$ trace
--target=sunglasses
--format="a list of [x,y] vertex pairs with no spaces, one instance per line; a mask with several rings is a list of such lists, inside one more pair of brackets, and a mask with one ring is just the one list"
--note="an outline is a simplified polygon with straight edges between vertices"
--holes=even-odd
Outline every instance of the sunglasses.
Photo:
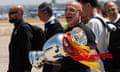
[[9,14],[13,14],[17,13],[17,11],[10,11]]

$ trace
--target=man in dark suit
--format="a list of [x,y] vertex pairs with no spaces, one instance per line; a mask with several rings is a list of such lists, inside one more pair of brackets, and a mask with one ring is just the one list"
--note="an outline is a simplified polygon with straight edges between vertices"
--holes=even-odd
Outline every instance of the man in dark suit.
[[[40,4],[38,8],[38,15],[41,21],[45,22],[45,29],[44,27],[45,31],[46,39],[47,40],[51,37],[57,33],[63,32],[63,29],[61,25],[58,20],[57,21],[54,15],[53,17],[53,11],[50,3],[48,3],[44,2]],[[53,72],[52,69],[53,69],[53,65],[51,65],[45,64],[43,70],[43,72]]]
[[108,46],[109,51],[112,55],[111,63],[109,60],[109,65],[110,69],[109,67],[109,72],[120,72],[120,55],[119,57],[120,51],[120,17],[119,8],[115,2],[113,1],[107,1],[107,3],[106,1],[104,5],[106,16],[107,14],[107,18],[111,21],[110,22],[114,23],[114,25],[118,28],[116,30],[111,32],[110,35],[109,48]]
[[50,3],[49,3],[44,2],[40,4],[38,8],[38,15],[41,21],[45,22],[45,30],[46,38],[48,39],[54,35],[54,34],[58,33],[63,32],[63,29],[59,21],[57,20],[56,19],[54,15],[53,17],[53,11]]
[[12,33],[11,40],[9,44],[9,63],[8,72],[31,72],[31,67],[32,67],[29,61],[28,56],[29,48],[31,48],[31,43],[30,41],[32,37],[32,34],[30,29],[28,25],[27,27],[27,25],[23,20],[23,12],[24,14],[23,7],[21,5],[18,5],[10,7],[9,14],[9,22],[14,24],[14,28]]

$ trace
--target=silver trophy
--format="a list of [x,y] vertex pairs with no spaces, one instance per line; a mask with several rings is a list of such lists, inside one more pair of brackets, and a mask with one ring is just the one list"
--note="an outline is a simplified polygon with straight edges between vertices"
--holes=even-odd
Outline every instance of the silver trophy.
[[[43,47],[43,51],[30,51],[29,54],[29,59],[32,65],[33,66],[37,68],[41,68],[42,67],[44,63],[50,64],[58,66],[62,64],[59,62],[59,59],[61,59],[65,56],[66,56],[68,55],[64,52],[62,42],[63,44],[63,41],[64,33],[59,33],[57,34],[56,34],[52,37],[46,41]],[[82,45],[86,45],[87,43],[87,38],[85,33],[81,28],[77,27],[73,29],[71,30],[73,31],[70,31],[71,36],[72,40],[77,42],[78,44]]]

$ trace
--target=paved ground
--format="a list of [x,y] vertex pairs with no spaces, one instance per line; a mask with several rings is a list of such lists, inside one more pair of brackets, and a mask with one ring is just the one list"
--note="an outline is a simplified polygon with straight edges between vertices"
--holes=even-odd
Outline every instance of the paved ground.
[[9,36],[0,36],[0,72],[6,72],[7,71],[8,63],[8,48],[7,48],[9,40]]

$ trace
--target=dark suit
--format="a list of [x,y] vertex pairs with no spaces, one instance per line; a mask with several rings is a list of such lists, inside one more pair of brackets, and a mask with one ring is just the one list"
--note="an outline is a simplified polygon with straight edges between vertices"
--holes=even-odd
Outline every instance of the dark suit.
[[31,32],[29,28],[29,26],[27,26],[22,20],[20,21],[19,22],[15,24],[15,27],[12,33],[11,40],[9,44],[9,67],[8,72],[24,72],[26,70],[31,70],[31,66],[32,67],[29,61],[28,56],[29,48],[31,48],[31,42],[30,41],[32,37]]
[[45,24],[45,34],[47,39],[48,39],[57,33],[59,33],[63,32],[63,29],[60,23],[55,19],[54,19],[50,21]]
[[[57,33],[59,33],[63,32],[63,29],[60,23],[55,19],[54,19],[50,21],[45,24],[45,30],[46,40],[47,40],[51,37]],[[53,67],[52,65],[44,64],[43,72],[54,72],[52,71]]]
[[[112,61],[111,65],[113,70],[113,71],[110,72],[120,72],[120,55],[119,57],[120,51],[120,17],[117,22],[113,24],[117,27],[117,30],[110,33],[110,37],[109,48],[108,48],[110,53],[111,53],[113,58],[111,59]],[[114,70],[118,70],[119,71],[114,71]]]

